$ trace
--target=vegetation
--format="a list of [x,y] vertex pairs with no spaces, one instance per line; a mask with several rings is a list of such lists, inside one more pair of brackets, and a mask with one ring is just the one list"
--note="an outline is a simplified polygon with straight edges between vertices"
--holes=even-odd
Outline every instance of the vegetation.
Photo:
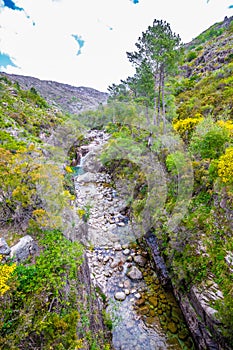
[[[0,263],[0,320],[0,343],[6,349],[27,349],[47,349],[81,349],[84,345],[92,349],[108,349],[109,345],[91,334],[88,312],[83,305],[77,291],[82,287],[77,281],[79,267],[82,262],[82,246],[65,239],[65,227],[71,230],[73,223],[70,215],[69,225],[64,219],[71,212],[75,193],[72,187],[72,167],[66,166],[69,158],[75,155],[74,135],[71,131],[76,124],[75,134],[76,145],[84,139],[77,131],[81,124],[89,128],[104,129],[112,135],[101,156],[104,166],[122,186],[122,190],[127,198],[128,211],[143,234],[150,230],[156,235],[173,283],[184,294],[193,286],[207,286],[209,279],[217,284],[223,295],[223,299],[217,299],[213,305],[220,323],[216,332],[223,336],[229,346],[233,347],[232,326],[233,296],[232,291],[232,265],[227,258],[233,247],[232,222],[233,186],[233,146],[232,142],[233,128],[232,114],[233,70],[232,43],[228,39],[233,27],[219,24],[213,26],[184,48],[183,58],[179,49],[180,41],[166,22],[155,20],[136,43],[137,51],[127,55],[136,68],[135,75],[109,87],[110,96],[108,105],[80,114],[78,124],[75,119],[53,111],[34,90],[24,91],[3,77],[0,81],[1,104],[0,115],[1,119],[0,198],[0,217],[2,230],[28,232],[35,238],[39,245],[38,256],[16,265],[11,261],[2,259]],[[90,210],[89,206],[77,209],[77,215],[85,221],[89,219]],[[42,141],[49,137],[54,141],[46,148]],[[105,323],[111,328],[113,324],[104,313]],[[181,59],[179,73],[175,68]],[[68,156],[63,153],[61,147],[66,148]],[[53,154],[50,158],[44,154]]]
[[[232,99],[233,86],[232,75],[232,43],[227,39],[233,27],[217,24],[202,34],[189,45],[185,47],[181,73],[173,80],[173,67],[168,58],[165,84],[166,94],[163,102],[155,104],[154,100],[160,95],[153,80],[158,62],[157,52],[153,51],[159,41],[157,34],[158,27],[166,32],[166,26],[155,20],[153,27],[149,27],[136,44],[138,51],[128,55],[130,59],[136,66],[136,74],[117,85],[112,85],[109,89],[110,95],[109,102],[102,114],[101,124],[112,136],[102,156],[102,161],[117,182],[121,181],[124,192],[128,194],[128,207],[131,214],[140,226],[142,233],[152,229],[160,242],[160,247],[175,286],[185,293],[194,285],[207,286],[208,279],[212,278],[224,295],[224,299],[215,302],[212,306],[218,310],[217,317],[222,323],[215,332],[223,335],[229,346],[233,346],[232,329],[232,311],[233,305],[231,265],[227,261],[227,254],[232,251],[233,245],[232,226],[231,222],[233,197],[232,176],[232,135],[233,130]],[[167,130],[165,134],[160,118],[158,123],[154,123],[154,107],[163,106],[166,112],[167,122]],[[224,52],[225,58],[208,66],[214,57],[220,56]],[[211,48],[214,56],[208,56]],[[163,43],[166,47],[166,39],[164,35]]]
[[[24,235],[28,233],[32,236],[38,247],[36,254],[17,264],[9,258],[0,255],[0,349],[80,349],[84,348],[103,349],[110,349],[107,341],[102,333],[92,336],[91,331],[89,306],[84,304],[83,296],[86,292],[79,280],[79,272],[83,259],[83,248],[79,242],[72,242],[74,212],[73,203],[75,196],[72,179],[73,171],[71,167],[67,165],[70,161],[68,152],[75,140],[81,138],[80,125],[74,117],[65,115],[54,110],[39,95],[33,87],[30,91],[22,90],[18,84],[13,84],[3,76],[0,80],[0,92],[1,96],[0,111],[1,135],[0,148],[0,220],[1,232],[10,245]],[[83,315],[85,306],[87,314],[85,319]]]

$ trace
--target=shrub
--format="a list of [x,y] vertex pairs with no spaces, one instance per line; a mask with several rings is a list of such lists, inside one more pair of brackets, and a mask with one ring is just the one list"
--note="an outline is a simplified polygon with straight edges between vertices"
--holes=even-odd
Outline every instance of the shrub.
[[8,281],[11,277],[16,267],[16,264],[9,264],[3,263],[1,262],[2,258],[1,254],[0,256],[0,296],[1,296],[7,292],[10,288],[8,284],[7,283]]
[[191,135],[192,132],[195,128],[203,119],[200,114],[195,118],[188,118],[180,120],[174,120],[173,125],[173,127],[181,136],[182,137],[187,140]]
[[206,119],[197,127],[196,131],[193,135],[190,144],[190,148],[195,154],[199,155],[204,159],[215,159],[219,157],[224,151],[226,142],[229,140],[229,135],[225,128],[221,127],[215,123],[210,119]]
[[233,147],[227,148],[225,154],[220,157],[218,164],[218,174],[222,181],[227,184],[233,184]]

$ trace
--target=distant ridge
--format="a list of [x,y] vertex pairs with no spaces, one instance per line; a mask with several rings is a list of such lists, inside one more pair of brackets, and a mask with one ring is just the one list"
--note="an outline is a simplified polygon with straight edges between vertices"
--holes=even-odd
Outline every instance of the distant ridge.
[[107,101],[108,94],[89,87],[77,87],[66,84],[60,83],[52,81],[41,80],[37,78],[27,76],[4,73],[0,73],[0,74],[7,77],[11,81],[19,84],[22,89],[27,90],[33,88],[51,105],[56,107],[64,112],[67,112],[71,114],[77,114],[85,110],[97,108],[99,104],[105,104]]

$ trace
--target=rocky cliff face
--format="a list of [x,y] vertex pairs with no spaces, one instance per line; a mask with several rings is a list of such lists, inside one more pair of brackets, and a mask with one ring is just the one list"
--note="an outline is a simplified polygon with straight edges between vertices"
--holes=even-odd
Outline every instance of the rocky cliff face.
[[1,74],[5,76],[10,80],[14,82],[19,84],[22,89],[27,90],[33,88],[51,105],[56,107],[64,112],[67,112],[71,114],[77,114],[84,110],[96,108],[99,104],[105,104],[107,100],[108,94],[103,92],[98,91],[92,88],[82,87],[76,87],[65,84],[60,83],[51,81],[45,81],[37,79],[37,78],[18,75],[2,73]]

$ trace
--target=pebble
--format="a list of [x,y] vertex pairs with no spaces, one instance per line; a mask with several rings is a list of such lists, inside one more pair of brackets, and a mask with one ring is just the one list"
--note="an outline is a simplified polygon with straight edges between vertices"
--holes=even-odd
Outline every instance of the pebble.
[[126,297],[126,294],[123,292],[116,292],[114,296],[116,300],[120,301],[124,301]]
[[128,248],[123,250],[123,254],[127,256],[128,255],[130,254],[130,250]]
[[136,293],[135,296],[135,298],[140,299],[141,298],[141,294],[140,293]]

